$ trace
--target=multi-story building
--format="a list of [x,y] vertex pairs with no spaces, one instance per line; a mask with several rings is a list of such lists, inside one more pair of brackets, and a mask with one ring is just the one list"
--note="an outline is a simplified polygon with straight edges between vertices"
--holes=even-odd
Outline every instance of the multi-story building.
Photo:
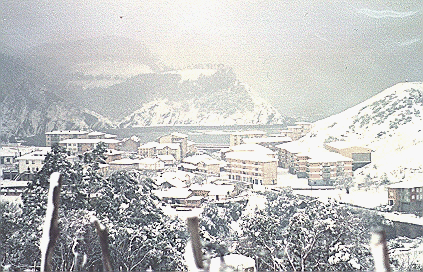
[[344,141],[339,141],[337,142],[325,143],[324,148],[332,152],[338,153],[353,160],[353,171],[368,164],[371,163],[371,155],[372,149],[364,147],[348,142]]
[[423,182],[420,180],[411,180],[392,184],[387,186],[388,190],[388,204],[391,205],[393,210],[395,211],[412,213],[416,214],[420,216],[423,214]]
[[25,173],[26,174],[34,174],[41,170],[44,164],[44,161],[48,152],[47,148],[42,150],[35,151],[33,152],[17,158],[16,160],[18,161],[19,165],[19,173],[21,174]]
[[160,155],[172,155],[176,161],[182,160],[181,159],[181,153],[180,144],[178,143],[163,143],[163,144],[155,142],[149,142],[149,143],[142,145],[138,148],[138,153],[141,157],[146,158],[155,158]]
[[263,146],[272,150],[273,151],[277,150],[276,146],[280,144],[291,142],[293,140],[289,137],[281,136],[272,136],[272,137],[252,138],[245,138],[243,139],[243,143],[248,144],[257,144]]
[[280,131],[281,135],[286,137],[290,137],[293,141],[295,141],[306,135],[311,129],[312,127],[312,123],[304,122],[296,122],[294,126],[288,126],[286,130],[284,130]]
[[66,131],[55,131],[47,132],[45,133],[46,139],[46,146],[50,147],[54,144],[64,140],[71,139],[84,139],[88,138],[88,133],[90,132],[84,131],[73,131],[70,130]]
[[242,144],[244,144],[243,139],[250,138],[261,138],[265,137],[266,133],[267,132],[259,131],[241,131],[233,133],[230,136],[230,146],[234,146]]
[[159,143],[164,144],[179,144],[180,148],[179,147],[180,153],[177,157],[179,157],[179,160],[175,157],[178,161],[182,158],[186,157],[186,156],[188,152],[188,136],[184,134],[176,132],[172,133],[172,134],[160,137],[158,140]]
[[211,156],[203,154],[204,155],[196,155],[188,157],[182,160],[182,162],[180,166],[181,170],[186,170],[190,172],[197,172],[209,174],[214,175],[220,175],[221,170],[226,164],[225,162],[218,160],[212,158]]
[[232,146],[230,152],[225,153],[226,162],[228,163],[227,168],[229,179],[238,181],[249,182],[254,184],[269,185],[277,183],[277,160],[275,152],[274,152],[267,148],[257,145],[246,145]]
[[354,160],[335,153],[324,151],[323,152],[313,153],[308,154],[309,159],[306,162],[306,168],[308,180],[309,185],[333,185],[335,181],[341,182],[345,182],[353,178],[352,161]]
[[107,149],[117,149],[118,145],[121,141],[114,139],[68,139],[59,142],[59,145],[63,147],[72,154],[82,154],[85,152],[95,149],[96,146],[100,143],[104,143]]
[[300,178],[308,178],[309,185],[332,185],[337,180],[352,178],[353,174],[352,165],[353,160],[349,158],[333,152],[330,152],[324,149],[320,149],[316,148],[312,149],[304,146],[299,142],[292,142],[290,143],[282,144],[277,146],[279,149],[278,155],[279,159],[279,166],[283,168],[287,168],[289,173],[296,175]]

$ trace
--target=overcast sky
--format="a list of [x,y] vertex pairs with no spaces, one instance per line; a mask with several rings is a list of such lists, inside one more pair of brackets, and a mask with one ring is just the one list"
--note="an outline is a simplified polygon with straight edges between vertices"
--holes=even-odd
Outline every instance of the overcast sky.
[[112,1],[94,0],[77,1],[73,0],[40,1],[30,0],[4,0],[0,3],[1,21],[0,35],[3,43],[13,47],[24,48],[47,42],[60,42],[66,39],[72,40],[110,35],[122,36],[137,39],[148,47],[164,64],[178,66],[200,63],[222,63],[233,67],[240,78],[273,103],[284,115],[321,114],[325,115],[339,111],[355,104],[398,82],[423,80],[423,30],[422,1],[331,1],[307,0],[285,1],[234,1],[188,0],[183,1],[129,0]]

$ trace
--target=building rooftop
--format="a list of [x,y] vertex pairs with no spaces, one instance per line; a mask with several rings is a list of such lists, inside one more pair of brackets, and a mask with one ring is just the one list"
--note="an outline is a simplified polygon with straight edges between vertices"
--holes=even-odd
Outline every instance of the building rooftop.
[[273,156],[269,156],[269,154],[258,152],[230,152],[226,154],[226,158],[229,159],[242,160],[246,161],[261,162],[270,162],[277,161],[277,159],[272,157]]
[[126,159],[122,159],[109,162],[110,165],[130,165],[139,164],[140,162],[140,160],[138,159],[134,159],[124,158]]
[[394,188],[399,189],[404,188],[402,189],[412,188],[423,187],[423,182],[421,181],[414,180],[412,181],[406,181],[393,184],[388,185],[385,187],[390,188]]
[[276,154],[272,150],[263,146],[256,144],[240,144],[242,145],[238,145],[230,147],[229,149],[234,152],[258,152],[271,155]]
[[325,145],[336,149],[356,148],[360,149],[361,152],[369,152],[373,151],[369,148],[365,147],[357,143],[346,141],[338,141],[336,142],[325,143]]
[[317,150],[319,151],[314,150],[314,151],[304,154],[311,158],[307,161],[310,163],[332,162],[351,162],[354,161],[350,158],[341,155],[337,153],[331,152],[324,150]]
[[115,143],[116,144],[120,142],[119,140],[113,139],[67,139],[62,141],[61,141],[58,143],[65,144],[75,143],[78,144],[96,144],[102,142],[107,144],[111,144]]
[[44,134],[49,135],[70,135],[68,134],[77,135],[81,135],[88,134],[88,132],[87,131],[83,131],[79,130],[77,131],[65,130],[63,131],[55,131],[47,132]]

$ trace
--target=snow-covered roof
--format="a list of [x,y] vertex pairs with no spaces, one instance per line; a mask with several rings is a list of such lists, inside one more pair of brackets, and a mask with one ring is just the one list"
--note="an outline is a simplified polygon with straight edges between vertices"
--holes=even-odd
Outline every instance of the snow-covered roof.
[[113,149],[106,149],[105,155],[117,155],[125,153],[124,151],[121,151]]
[[67,139],[59,142],[59,143],[64,144],[76,143],[77,144],[96,144],[102,142],[108,144],[118,143],[121,141],[114,139]]
[[277,161],[277,159],[272,157],[267,154],[258,152],[230,152],[225,154],[227,159],[244,160],[252,161],[257,162],[268,162]]
[[325,143],[325,145],[338,149],[353,148],[359,148],[363,150],[363,151],[365,150],[369,152],[371,152],[371,149],[369,148],[363,147],[361,144],[353,142],[347,141],[337,141],[335,142]]
[[295,122],[296,125],[312,125],[312,123],[308,122]]
[[170,198],[185,199],[189,197],[192,193],[188,188],[181,188],[173,187],[167,190],[152,190],[152,193],[158,197],[162,199],[163,198]]
[[86,131],[75,131],[67,130],[69,131],[64,130],[66,131],[55,131],[47,132],[44,134],[49,135],[70,135],[68,134],[75,135],[84,135],[89,133]]
[[198,184],[194,184],[190,186],[189,189],[193,191],[209,191],[209,195],[225,195],[234,191],[235,187],[234,185],[230,185],[226,184],[224,185],[210,184],[204,184],[202,185]]
[[167,147],[173,150],[177,150],[180,149],[180,145],[177,143],[161,143],[156,146],[156,149],[165,149]]
[[177,171],[175,172],[166,172],[162,174],[162,177],[166,179],[172,179],[176,178],[182,180],[182,181],[186,181],[190,180],[193,176],[193,174],[187,172],[181,171]]
[[[320,151],[314,151],[305,153],[305,155],[311,158],[307,161],[310,163],[333,162],[350,162],[354,161],[350,158],[341,155],[337,153],[327,151],[323,150],[318,150]],[[304,153],[299,153],[302,154]]]
[[196,201],[201,200],[205,197],[201,196],[191,196],[185,200],[190,201]]
[[161,161],[159,160],[161,159],[155,158],[145,158],[138,161],[140,162],[138,163],[143,164],[155,164]]
[[134,135],[129,138],[129,139],[135,142],[140,142],[140,138]]
[[30,181],[24,181],[6,180],[2,180],[4,181],[0,181],[0,188],[12,188],[23,187],[27,187],[28,183],[30,183]]
[[385,186],[388,188],[394,188],[399,189],[404,188],[404,189],[408,188],[412,188],[423,187],[423,181],[419,180],[415,180],[411,181],[406,181],[393,184]]
[[207,160],[211,160],[212,158],[212,157],[206,154],[201,154],[203,155],[195,155],[188,157],[184,158],[183,161],[184,162],[194,164],[198,164],[200,162]]
[[109,162],[110,165],[130,165],[139,164],[140,162],[141,161],[137,159],[133,159],[125,158],[126,159],[122,159]]
[[251,152],[259,152],[265,154],[276,154],[272,150],[263,146],[256,144],[240,144],[242,145],[238,145],[230,147],[230,150],[236,152],[246,152],[244,151]]
[[49,151],[45,150],[38,150],[33,152],[22,156],[17,158],[17,160],[44,160],[46,156]]
[[101,136],[105,135],[105,133],[96,131],[94,131],[89,133],[88,132],[88,136]]
[[147,143],[142,145],[138,148],[154,148],[158,146],[160,144],[157,142],[149,142]]
[[173,155],[157,155],[157,159],[158,158],[163,161],[175,161],[175,157],[174,159]]
[[297,141],[293,141],[293,142],[284,143],[276,146],[278,148],[282,150],[286,150],[291,153],[296,154],[296,153],[305,152],[309,150],[309,149],[306,145],[302,143]]

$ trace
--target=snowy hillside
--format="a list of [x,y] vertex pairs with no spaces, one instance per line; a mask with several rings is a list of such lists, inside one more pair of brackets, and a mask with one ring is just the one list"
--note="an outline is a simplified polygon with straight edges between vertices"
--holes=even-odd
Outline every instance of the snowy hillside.
[[165,73],[178,79],[177,83],[173,82],[173,86],[172,90],[165,90],[172,86],[166,85],[160,93],[156,93],[153,100],[144,102],[140,108],[122,120],[119,127],[131,127],[157,125],[174,125],[178,124],[195,125],[224,125],[267,124],[283,123],[284,119],[272,106],[257,95],[247,86],[240,83],[230,69],[188,69],[175,71]]
[[2,65],[0,68],[0,75],[3,80],[0,85],[0,141],[6,142],[14,138],[21,138],[38,136],[43,140],[45,132],[55,129],[103,129],[116,126],[110,120],[98,114],[88,110],[79,108],[69,103],[68,104],[50,90],[57,87],[50,84],[43,75],[27,67],[18,61],[0,54],[0,61]]
[[343,112],[315,123],[311,132],[302,140],[309,145],[317,145],[322,146],[324,142],[345,141],[368,147],[374,150],[372,157],[373,163],[363,170],[363,174],[380,177],[384,173],[393,178],[403,178],[405,174],[410,172],[423,171],[423,83],[417,82],[415,83],[401,83],[389,88],[368,100]]

